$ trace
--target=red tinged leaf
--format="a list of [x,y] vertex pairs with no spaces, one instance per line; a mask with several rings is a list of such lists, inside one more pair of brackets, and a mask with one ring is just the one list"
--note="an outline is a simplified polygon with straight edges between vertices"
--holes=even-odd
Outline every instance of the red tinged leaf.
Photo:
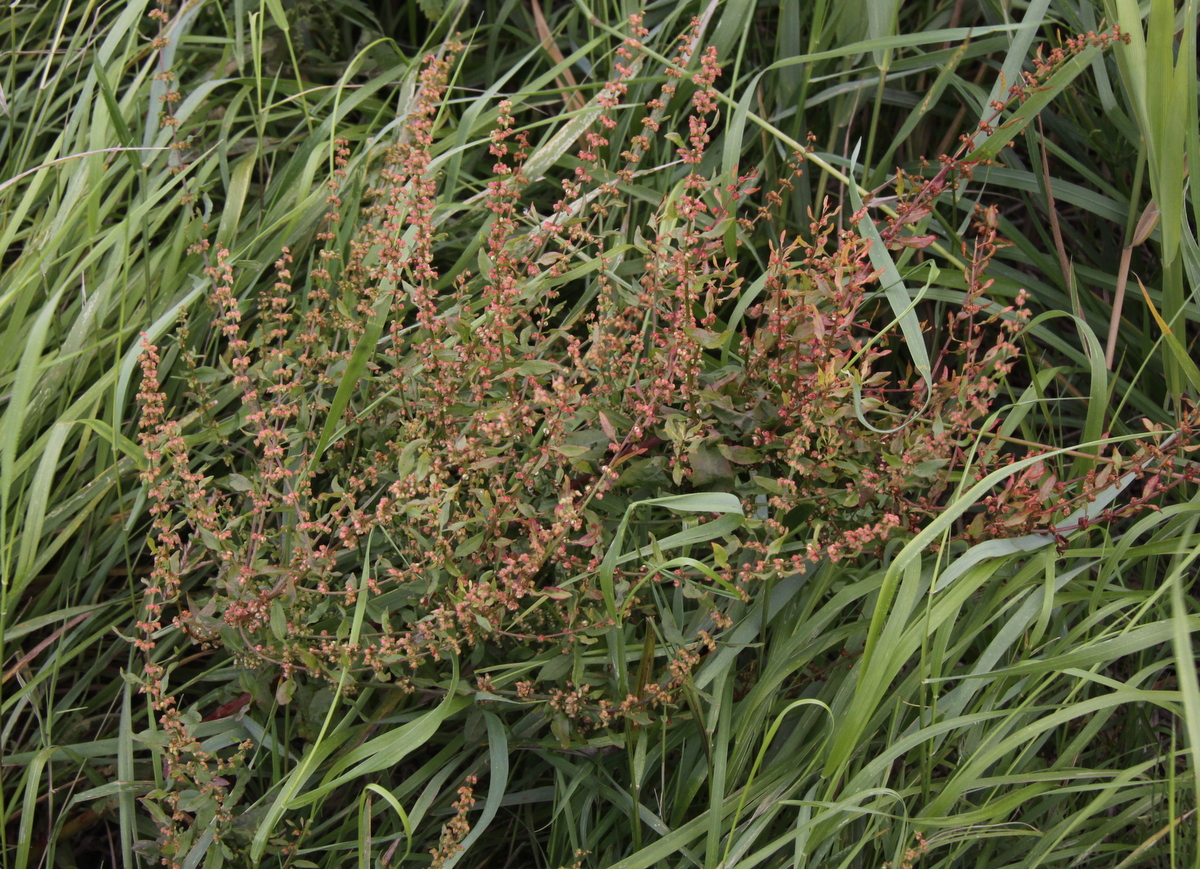
[[203,717],[202,721],[211,721],[229,717],[236,714],[241,711],[249,705],[252,699],[251,694],[247,692],[228,702],[219,706],[210,713]]
[[931,245],[937,240],[937,236],[930,235],[924,236],[909,236],[897,237],[889,239],[886,246],[891,250],[910,249],[923,249]]

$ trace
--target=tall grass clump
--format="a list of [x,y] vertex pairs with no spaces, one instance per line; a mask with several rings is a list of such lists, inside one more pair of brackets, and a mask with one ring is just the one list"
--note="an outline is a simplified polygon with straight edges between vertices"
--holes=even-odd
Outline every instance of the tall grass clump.
[[354,88],[310,62],[305,85],[264,72],[263,33],[278,40],[274,54],[287,54],[283,31],[270,32],[263,20],[225,19],[215,4],[15,4],[5,9],[0,76],[0,294],[0,575],[0,774],[4,777],[0,847],[6,867],[77,858],[80,865],[134,865],[136,843],[154,835],[139,801],[157,775],[134,735],[145,730],[146,713],[123,673],[141,672],[142,661],[130,652],[149,564],[143,553],[147,498],[136,476],[149,466],[136,441],[138,366],[142,337],[155,342],[172,333],[181,311],[204,296],[202,257],[188,248],[206,238],[237,249],[245,269],[275,261],[284,245],[297,254],[309,249],[325,208],[335,127],[358,142],[356,130],[340,130],[348,118],[373,119],[386,110],[378,95],[409,69],[403,56],[378,54],[371,83]]
[[[800,11],[714,3],[703,9],[532,11],[526,34],[512,35],[510,6],[473,31],[446,7],[421,53],[366,38],[386,26],[361,9],[339,78],[328,71],[339,42],[294,8],[272,3],[246,18],[201,4],[119,17],[82,80],[104,95],[87,120],[103,178],[126,179],[122,196],[72,173],[62,185],[100,210],[82,244],[88,209],[69,209],[59,248],[44,246],[33,217],[9,223],[22,242],[5,262],[6,327],[25,342],[11,369],[2,423],[5,639],[4,736],[5,861],[27,865],[297,866],[822,867],[1185,865],[1195,859],[1197,686],[1191,652],[1196,410],[1186,347],[1188,304],[1170,300],[1190,229],[1137,231],[1165,254],[1143,303],[1161,347],[1107,365],[1096,323],[1121,322],[1119,295],[1085,300],[1067,245],[1093,230],[1108,201],[1050,177],[1052,97],[1080,100],[1080,76],[1126,69],[1131,9],[1118,30],[1079,20],[1081,37],[1033,47],[1048,3],[1033,4],[1019,29],[987,10],[912,10],[915,37],[897,38],[898,14],[814,11],[805,53],[784,28]],[[26,214],[56,211],[49,174],[89,156],[11,173]],[[994,184],[1046,194],[1050,256]],[[997,84],[987,97],[957,67],[999,52]],[[898,88],[911,72],[933,87],[915,107]],[[1143,387],[1152,358],[1173,360],[1165,382]],[[107,267],[106,295],[68,294]],[[180,60],[193,27],[210,56]],[[950,83],[969,98],[961,110],[938,102]],[[898,106],[909,111],[890,145],[882,133]],[[863,115],[846,97],[867,88],[877,100]],[[1056,184],[1079,209],[1058,218]],[[153,50],[134,50],[139,25]]]
[[[389,844],[428,850],[420,812],[399,809],[425,778],[456,813],[431,849],[435,866],[448,865],[494,823],[512,779],[531,793],[559,778],[547,754],[616,748],[599,800],[589,787],[569,809],[570,784],[526,808],[532,830],[568,812],[588,835],[564,835],[550,863],[597,858],[599,866],[645,850],[644,839],[704,818],[706,862],[790,848],[806,802],[822,807],[813,856],[850,858],[877,817],[912,814],[927,828],[962,829],[976,812],[951,795],[972,779],[933,779],[906,801],[881,765],[877,718],[928,746],[940,732],[973,725],[983,733],[960,768],[994,769],[993,753],[1029,754],[1046,720],[1021,707],[1108,708],[1112,696],[1043,686],[1003,713],[970,703],[970,680],[938,718],[898,716],[895,681],[922,650],[954,682],[1003,631],[978,624],[956,675],[933,630],[986,586],[980,574],[950,582],[937,563],[963,557],[963,546],[1068,531],[1116,514],[1100,501],[1119,473],[1142,479],[1181,455],[1177,448],[1100,451],[1101,472],[1061,483],[1038,453],[1023,458],[998,431],[992,405],[1014,364],[1027,310],[986,300],[988,265],[999,247],[996,212],[982,207],[960,252],[966,289],[932,362],[892,336],[912,315],[878,290],[897,270],[882,251],[926,248],[934,239],[911,233],[932,200],[972,168],[952,160],[929,183],[911,183],[879,230],[865,205],[838,226],[834,212],[813,213],[807,232],[766,243],[761,267],[738,256],[794,185],[785,177],[760,197],[754,172],[724,176],[706,165],[721,69],[693,21],[625,147],[612,141],[649,33],[636,15],[613,57],[613,75],[575,120],[535,147],[510,100],[498,100],[488,138],[493,176],[481,185],[473,256],[439,264],[438,127],[457,44],[426,58],[400,140],[354,179],[342,148],[323,247],[300,272],[286,250],[265,293],[242,293],[229,251],[199,242],[211,290],[178,340],[182,406],[161,392],[168,371],[155,344],[144,343],[140,425],[154,552],[138,646],[147,654],[142,688],[160,715],[169,780],[149,795],[169,863],[220,843],[230,856],[318,845],[330,819],[348,813],[372,828],[371,793],[392,831]],[[254,740],[214,753],[194,735],[202,713],[171,676],[186,638],[231,656],[244,706],[283,722],[304,749],[272,788],[255,787]],[[659,136],[675,142],[675,185],[642,228],[618,224],[647,167],[643,160]],[[793,629],[798,593],[823,630],[803,632],[811,681],[758,646],[773,628]],[[914,822],[884,831],[874,859],[930,846]],[[558,199],[540,214],[537,186],[567,151],[575,152]],[[1005,833],[1078,826],[1076,813],[998,822]],[[1091,789],[1122,806],[1144,790],[1103,774]],[[366,207],[355,230],[344,229],[338,208],[356,180]],[[801,761],[760,777],[755,744]],[[984,806],[1009,805],[1031,780],[989,786]],[[253,827],[238,827],[238,803],[258,800],[264,810]],[[1065,52],[1031,75],[1030,88],[1069,61]],[[479,775],[489,777],[481,815],[472,817]],[[906,686],[936,702],[927,676]],[[290,819],[298,840],[274,838]],[[805,172],[806,152],[796,152],[792,175]],[[671,105],[684,119],[663,129]]]

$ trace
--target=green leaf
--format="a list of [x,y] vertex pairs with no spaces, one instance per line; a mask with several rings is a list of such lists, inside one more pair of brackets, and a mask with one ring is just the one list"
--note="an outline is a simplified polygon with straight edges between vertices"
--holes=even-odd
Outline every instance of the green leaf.
[[1069,85],[1083,72],[1087,69],[1099,53],[1100,49],[1090,46],[1066,62],[1042,85],[1031,94],[1028,98],[973,150],[965,158],[965,162],[976,162],[994,159],[999,155],[1003,147],[1009,143]]
[[[870,215],[864,212],[858,224],[862,236],[870,242],[869,256],[873,267],[880,272],[880,282],[900,328],[915,368],[926,385],[926,402],[933,389],[933,377],[922,328],[914,308],[921,295],[914,297],[907,288]],[[848,188],[855,212],[863,211],[863,203],[855,184],[851,183]],[[856,409],[862,422],[860,404],[856,400]],[[858,151],[856,146],[852,163],[856,160]]]
[[1200,394],[1200,369],[1166,322],[1154,306],[1146,289],[1139,277],[1138,282],[1147,306],[1161,331],[1163,339],[1180,369],[1196,394]]
[[488,737],[488,762],[490,770],[490,778],[487,796],[479,815],[473,819],[471,830],[460,844],[460,848],[445,864],[445,869],[452,869],[473,845],[485,832],[496,816],[506,794],[509,770],[509,749],[505,726],[493,712],[485,711],[483,715],[486,722]]
[[728,462],[719,450],[702,444],[698,444],[691,447],[688,451],[689,464],[692,470],[691,481],[695,486],[704,486],[714,482],[732,480],[733,472]]
[[274,23],[279,29],[285,33],[289,31],[290,27],[281,0],[264,0],[267,6]]
[[567,123],[563,124],[553,136],[530,155],[524,166],[524,175],[532,181],[538,180],[546,174],[593,124],[602,112],[594,96],[583,108],[571,114]]
[[381,293],[374,306],[374,312],[357,344],[343,373],[333,400],[330,405],[324,425],[309,464],[309,471],[313,469],[330,442],[339,425],[341,417],[357,387],[368,362],[373,356],[389,313],[394,292],[390,290]]
[[445,0],[418,0],[418,6],[425,15],[431,22],[438,22],[446,10],[446,5]]
[[735,445],[718,444],[718,450],[723,457],[734,464],[745,465],[758,465],[762,460],[762,454],[753,448]]
[[402,864],[411,853],[413,842],[413,828],[408,814],[395,796],[376,783],[368,783],[364,790],[364,799],[368,792],[372,792],[382,797],[392,808],[400,819],[406,836],[406,850],[399,858],[397,863]]

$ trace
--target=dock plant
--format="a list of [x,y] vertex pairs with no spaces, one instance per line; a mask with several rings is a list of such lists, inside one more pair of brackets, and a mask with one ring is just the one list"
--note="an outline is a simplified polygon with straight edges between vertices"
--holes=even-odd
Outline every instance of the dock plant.
[[[588,29],[589,84],[580,88],[553,39],[535,45],[553,64],[523,91],[513,68],[476,94],[480,54],[493,58],[501,30],[468,29],[458,8],[440,7],[427,50],[394,64],[389,100],[338,115],[344,80],[321,102],[299,80],[321,76],[321,43],[298,12],[272,2],[250,28],[273,24],[285,102],[315,106],[275,140],[260,116],[251,153],[205,155],[204,136],[232,126],[189,95],[169,50],[188,11],[153,10],[159,163],[129,164],[144,201],[171,191],[174,295],[145,304],[101,390],[123,390],[128,403],[77,414],[113,460],[110,525],[125,535],[128,620],[101,641],[120,678],[117,748],[5,750],[4,764],[25,770],[21,794],[5,786],[13,866],[58,851],[66,819],[35,798],[45,764],[82,764],[102,813],[117,813],[124,866],[476,866],[619,867],[1172,865],[1195,853],[1197,686],[1190,655],[1196,425],[1184,325],[1171,326],[1143,296],[1173,375],[1157,406],[1140,393],[1113,409],[1103,351],[1081,306],[1055,310],[1033,271],[1010,207],[985,192],[991,175],[1010,180],[1052,97],[1129,45],[1128,27],[1095,28],[1036,50],[938,157],[880,172],[876,136],[834,158],[814,130],[791,136],[765,119],[728,19],[646,12],[566,20]],[[249,225],[212,207],[218,180],[293,204]],[[25,362],[10,379],[5,444],[27,443],[13,410],[34,376]],[[894,48],[877,33],[859,51],[879,65],[882,99]],[[806,90],[805,56],[794,51],[768,70]],[[974,40],[950,25],[939,30],[950,71]],[[27,570],[5,581],[6,603],[45,583]],[[351,61],[376,71],[393,50],[381,42]],[[114,118],[124,113],[101,66],[94,82]],[[12,637],[40,636],[56,622],[29,620]],[[1063,321],[1080,345],[1063,350]],[[96,765],[115,751],[114,776]]]

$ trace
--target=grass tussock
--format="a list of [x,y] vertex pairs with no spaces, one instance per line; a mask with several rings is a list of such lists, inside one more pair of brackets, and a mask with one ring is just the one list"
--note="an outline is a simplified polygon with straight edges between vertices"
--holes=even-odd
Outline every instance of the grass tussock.
[[3,90],[0,326],[12,351],[0,360],[1,851],[5,866],[436,866],[654,867],[1183,866],[1196,861],[1200,697],[1193,660],[1197,370],[1189,347],[1200,262],[1184,158],[1198,150],[1195,99],[1194,7],[1035,3],[1018,22],[993,4],[813,4],[550,8],[434,3],[375,12],[365,5],[12,6]]

